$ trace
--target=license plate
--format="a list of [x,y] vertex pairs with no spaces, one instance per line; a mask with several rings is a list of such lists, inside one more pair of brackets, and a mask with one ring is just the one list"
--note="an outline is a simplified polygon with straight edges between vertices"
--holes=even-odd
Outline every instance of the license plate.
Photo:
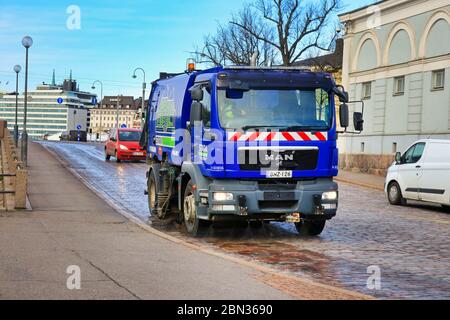
[[293,176],[293,172],[291,171],[269,171],[266,173],[266,177],[270,179],[277,178],[292,178]]
[[134,151],[133,156],[142,156],[145,154],[142,152],[135,152]]

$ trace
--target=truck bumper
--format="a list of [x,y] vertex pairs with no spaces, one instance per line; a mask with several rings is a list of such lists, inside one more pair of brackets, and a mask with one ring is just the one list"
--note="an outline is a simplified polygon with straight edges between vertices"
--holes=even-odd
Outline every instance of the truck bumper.
[[337,194],[338,186],[330,177],[311,180],[301,181],[291,184],[264,183],[256,181],[222,180],[213,180],[207,189],[197,190],[198,208],[198,214],[200,218],[210,220],[230,219],[265,220],[277,220],[282,221],[289,220],[292,214],[303,219],[330,219],[335,216],[338,208],[338,199],[322,199],[322,195],[329,192]]

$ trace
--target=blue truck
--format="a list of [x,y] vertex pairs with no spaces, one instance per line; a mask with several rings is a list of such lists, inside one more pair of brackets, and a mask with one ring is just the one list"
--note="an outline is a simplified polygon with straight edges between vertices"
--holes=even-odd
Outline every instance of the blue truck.
[[[291,68],[219,67],[201,71],[193,70],[178,74],[166,74],[152,84],[144,134],[141,143],[146,146],[149,167],[147,191],[150,213],[159,220],[175,216],[190,235],[198,236],[208,224],[217,221],[242,221],[255,228],[272,221],[294,223],[300,235],[319,235],[323,230],[327,221],[336,215],[338,207],[338,185],[332,180],[338,173],[337,125],[336,118],[340,117],[340,125],[347,131],[349,124],[348,94],[342,86],[337,86],[331,74]],[[355,134],[363,130],[363,112],[353,112]],[[335,98],[342,103],[336,113]]]

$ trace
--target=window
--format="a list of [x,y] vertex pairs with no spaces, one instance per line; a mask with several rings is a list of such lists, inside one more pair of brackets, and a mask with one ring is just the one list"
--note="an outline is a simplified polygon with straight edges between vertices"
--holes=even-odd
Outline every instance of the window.
[[201,102],[203,106],[202,120],[205,128],[210,128],[211,126],[211,92],[210,85],[205,85],[202,87],[203,93],[203,99]]
[[361,153],[364,153],[365,151],[365,144],[363,141],[361,144]]
[[404,154],[402,163],[405,164],[414,164],[418,162],[421,158],[423,154],[425,147],[425,143],[418,143],[412,147]]
[[135,131],[120,131],[119,136],[119,140],[125,142],[133,142],[140,141],[141,136],[141,132]]
[[405,90],[405,78],[403,75],[402,77],[398,77],[394,78],[394,95],[403,95]]
[[263,129],[295,130],[300,131],[305,130],[328,130],[332,124],[332,112],[329,93],[322,89],[278,89],[250,88],[249,90],[227,89],[218,89],[218,97],[219,119],[222,128],[229,129],[240,130],[244,128],[247,130]]
[[372,83],[371,82],[367,82],[362,84],[362,99],[370,99],[371,97],[371,88]]
[[417,144],[414,150],[412,157],[413,163],[416,163],[421,159],[424,152],[425,147],[425,143],[421,143]]
[[432,90],[439,90],[444,89],[445,77],[445,70],[438,70],[432,72]]

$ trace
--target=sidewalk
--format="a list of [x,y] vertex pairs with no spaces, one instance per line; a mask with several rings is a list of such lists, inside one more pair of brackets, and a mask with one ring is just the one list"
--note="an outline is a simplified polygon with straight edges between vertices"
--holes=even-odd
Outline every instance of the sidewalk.
[[349,171],[340,170],[337,178],[335,179],[339,182],[343,182],[360,186],[374,189],[384,191],[385,177],[362,173],[357,173]]
[[[0,299],[280,299],[289,299],[293,297],[258,280],[259,273],[250,268],[173,243],[145,231],[116,212],[72,175],[40,145],[31,142],[29,149],[29,196],[34,212],[12,212],[0,213]],[[81,290],[69,290],[66,285],[69,275],[65,271],[72,265],[79,266],[81,270]]]

